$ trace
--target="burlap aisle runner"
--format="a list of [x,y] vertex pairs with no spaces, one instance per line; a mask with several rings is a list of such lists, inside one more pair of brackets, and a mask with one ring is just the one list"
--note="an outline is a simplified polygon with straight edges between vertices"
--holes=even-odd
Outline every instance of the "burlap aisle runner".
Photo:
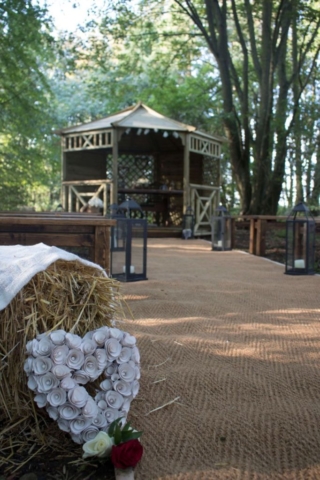
[[136,480],[285,479],[320,479],[320,329],[319,325],[320,309],[319,300],[320,278],[316,276],[299,278],[284,275],[284,268],[260,258],[237,252],[211,252],[209,243],[199,240],[154,239],[148,241],[148,281],[123,284],[122,291],[135,317],[135,322],[130,323],[130,331],[137,337],[142,361],[141,389],[137,398],[133,401],[129,416],[136,428],[143,430],[142,442],[145,449],[144,456],[135,473]]

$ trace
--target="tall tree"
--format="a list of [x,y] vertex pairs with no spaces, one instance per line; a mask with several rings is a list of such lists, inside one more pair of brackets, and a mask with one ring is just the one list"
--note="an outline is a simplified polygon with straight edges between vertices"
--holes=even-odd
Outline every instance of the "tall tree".
[[[249,0],[174,0],[179,9],[192,20],[203,37],[218,66],[221,80],[224,113],[223,122],[230,149],[230,158],[241,200],[242,212],[247,213],[276,214],[284,178],[288,136],[292,129],[302,93],[307,84],[319,56],[318,30],[320,25],[319,11],[314,6],[315,2],[292,0],[259,0],[253,2]],[[292,89],[294,84],[294,94],[292,100]],[[296,62],[291,61],[293,55]]]

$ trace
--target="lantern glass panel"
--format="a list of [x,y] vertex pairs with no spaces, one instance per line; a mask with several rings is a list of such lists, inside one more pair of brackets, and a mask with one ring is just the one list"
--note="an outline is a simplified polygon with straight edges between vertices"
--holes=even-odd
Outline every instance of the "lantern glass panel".
[[122,232],[121,245],[123,248],[118,247],[111,250],[111,273],[112,277],[125,282],[141,280],[146,280],[146,253],[147,231],[147,221],[143,219],[117,218],[117,230]]
[[231,217],[225,208],[226,207],[220,207],[216,210],[217,215],[211,218],[212,235],[212,250],[221,251],[227,250],[231,250],[231,234],[232,230],[231,225]]
[[300,202],[292,211],[286,222],[286,258],[285,273],[293,275],[307,275],[314,274],[315,246],[315,222],[307,207]]

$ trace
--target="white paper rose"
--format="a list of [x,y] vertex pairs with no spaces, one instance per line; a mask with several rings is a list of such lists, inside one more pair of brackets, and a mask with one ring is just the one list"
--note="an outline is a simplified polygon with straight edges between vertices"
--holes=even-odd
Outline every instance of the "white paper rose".
[[81,345],[81,350],[83,351],[84,355],[92,355],[95,351],[97,347],[97,345],[95,341],[91,339],[86,339],[88,340],[84,340]]
[[66,332],[63,330],[57,330],[50,333],[50,338],[53,344],[58,345],[63,345],[65,340]]
[[82,366],[84,361],[84,355],[82,351],[74,348],[70,350],[66,359],[66,364],[70,369],[77,370],[81,369]]
[[126,363],[130,361],[132,356],[132,348],[128,347],[123,347],[117,359],[117,363]]
[[92,456],[96,456],[102,458],[107,457],[111,452],[113,441],[111,437],[105,432],[100,431],[94,439],[90,440],[83,445],[84,455],[83,453],[83,458],[91,457]]
[[67,333],[65,337],[65,342],[67,346],[71,349],[76,349],[80,348],[82,342],[82,338],[79,336],[71,333]]
[[95,418],[97,415],[99,410],[97,405],[95,401],[94,401],[92,397],[89,397],[85,405],[82,409],[82,413],[84,417],[91,418]]
[[45,357],[39,356],[33,360],[33,369],[35,374],[37,375],[41,375],[46,373],[50,371],[53,365],[52,361],[49,357]]
[[78,417],[70,421],[70,429],[72,433],[77,435],[79,434],[88,427],[92,423],[92,419],[81,416],[78,416]]
[[66,396],[67,398],[66,392],[64,389],[60,388],[55,388],[49,392],[47,396],[47,401],[49,402],[51,406],[56,407],[63,405],[66,401]]
[[105,396],[105,399],[109,407],[119,410],[120,409],[122,405],[124,400],[122,396],[122,395],[117,392],[111,390],[107,392]]
[[95,331],[92,338],[99,347],[103,346],[108,337],[107,336],[105,332],[101,330],[97,330],[96,333]]
[[42,408],[46,405],[47,401],[47,395],[45,394],[39,394],[34,397],[34,401],[36,402],[38,407],[41,408]]
[[125,332],[124,333],[121,343],[124,347],[133,347],[136,343],[136,339],[135,337],[130,335],[129,333]]
[[99,432],[99,431],[98,427],[94,425],[91,425],[81,432],[81,435],[84,442],[87,442],[94,439],[97,435]]
[[79,408],[83,407],[86,403],[89,397],[89,395],[87,391],[84,387],[78,386],[73,389],[68,391],[68,398],[70,403],[75,406]]
[[114,338],[109,338],[105,343],[105,349],[107,353],[107,357],[109,361],[113,361],[114,360],[120,355],[122,348],[122,347],[118,340]]
[[126,382],[123,380],[117,380],[113,385],[114,390],[119,393],[123,396],[127,397],[131,395],[132,393],[132,389],[131,384]]
[[52,343],[48,337],[43,337],[37,344],[35,348],[36,352],[34,353],[37,355],[45,356],[49,356],[51,352],[53,347]]
[[53,349],[51,353],[51,358],[53,362],[57,365],[65,364],[69,351],[69,347],[68,349],[67,345],[60,345],[53,348]]
[[66,377],[71,377],[71,369],[65,365],[54,365],[52,368],[52,373],[60,380],[61,380]]
[[132,382],[135,380],[136,376],[136,372],[133,366],[132,366],[128,363],[122,363],[124,364],[120,364],[118,369],[119,375],[121,379],[127,382]]
[[94,356],[97,360],[97,362],[99,370],[104,370],[107,366],[108,362],[107,355],[105,350],[101,348],[99,348],[94,352]]
[[66,403],[58,407],[58,411],[60,415],[60,417],[66,420],[72,420],[76,418],[81,414],[81,410],[73,405],[69,403]]
[[46,393],[59,386],[59,381],[56,377],[52,372],[49,372],[45,374],[40,376],[36,376],[35,378],[37,382],[38,386],[38,391],[41,393]]

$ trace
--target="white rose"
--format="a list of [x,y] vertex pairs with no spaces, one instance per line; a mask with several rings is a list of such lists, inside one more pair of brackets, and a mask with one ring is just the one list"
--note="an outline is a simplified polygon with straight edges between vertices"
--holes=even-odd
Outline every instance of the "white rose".
[[100,431],[94,439],[90,440],[83,445],[84,455],[83,453],[83,458],[94,456],[101,457],[107,457],[111,452],[113,441],[111,437],[105,432]]
[[108,424],[112,423],[112,422],[118,418],[119,414],[120,413],[116,410],[112,408],[108,408],[104,410],[105,417]]
[[48,414],[51,419],[56,420],[59,418],[59,413],[57,408],[56,407],[48,406],[46,408]]
[[97,426],[91,425],[82,431],[81,435],[84,442],[87,442],[94,439],[97,435],[99,432],[99,430]]
[[120,409],[124,401],[124,400],[121,394],[117,392],[113,391],[108,391],[105,396],[105,399],[109,407],[116,409]]
[[111,390],[112,388],[112,384],[111,380],[107,379],[106,379],[100,383],[100,388],[105,391]]
[[89,356],[86,356],[84,361],[83,368],[84,371],[90,378],[92,380],[96,379],[101,373],[101,372],[98,367],[97,359],[92,355],[87,355]]
[[63,345],[65,340],[66,332],[63,330],[57,330],[50,333],[50,338],[53,344],[54,343],[56,345]]
[[33,372],[33,363],[34,359],[32,357],[28,357],[24,363],[24,367],[23,367],[26,374],[31,374],[29,373]]
[[37,394],[34,398],[34,400],[39,408],[42,408],[46,405],[47,401],[47,395],[43,394]]
[[106,418],[103,412],[101,411],[99,412],[98,412],[97,416],[93,419],[92,424],[98,428],[100,429],[101,428],[106,426],[107,424]]
[[87,402],[89,395],[85,388],[83,387],[76,387],[73,389],[68,391],[68,398],[70,403],[76,407],[80,408],[84,406]]
[[136,343],[136,339],[135,337],[130,335],[129,333],[125,332],[124,334],[121,342],[123,346],[128,347],[133,347]]
[[69,432],[70,432],[70,422],[67,420],[60,418],[57,421],[57,423],[59,427],[62,431]]
[[50,371],[51,369],[53,364],[51,359],[47,357],[43,357],[39,356],[40,357],[35,358],[33,362],[33,369],[35,374],[40,375],[44,374]]
[[73,379],[69,377],[65,377],[61,380],[60,387],[66,390],[70,390],[76,387],[77,385],[77,384],[74,379]]
[[120,329],[116,328],[110,328],[109,333],[110,331],[110,338],[114,338],[120,341],[122,340],[124,334]]
[[139,350],[137,346],[133,346],[132,351],[132,359],[135,363],[139,364],[140,362],[140,354]]
[[121,379],[129,383],[136,379],[136,372],[134,367],[133,367],[128,363],[122,363],[124,364],[120,364],[118,368],[118,372]]
[[108,363],[107,355],[105,350],[101,348],[98,348],[94,353],[94,355],[97,360],[99,370],[101,370],[105,369]]
[[99,346],[103,346],[105,342],[108,337],[107,337],[106,333],[100,330],[96,330],[98,331],[95,331],[92,338],[96,343]]
[[89,382],[90,378],[89,377],[83,370],[79,370],[74,373],[72,379],[78,384],[82,384],[84,385]]
[[78,370],[82,367],[84,360],[84,355],[82,351],[78,349],[71,349],[66,359],[66,365],[70,368],[74,370]]
[[38,385],[38,392],[41,393],[46,393],[50,391],[55,388],[57,388],[59,384],[59,381],[53,373],[49,372],[45,374],[40,376],[35,377]]
[[123,347],[120,354],[117,359],[117,363],[126,363],[131,359],[132,355],[132,348],[128,347]]
[[105,349],[107,353],[107,357],[109,361],[112,361],[116,359],[120,354],[122,349],[121,345],[117,339],[113,338],[109,338],[105,343]]
[[65,364],[69,352],[69,348],[65,345],[59,345],[54,348],[51,353],[51,358],[53,362],[57,365]]
[[60,388],[55,388],[50,392],[48,393],[47,398],[47,399],[51,406],[56,407],[57,407],[64,404],[66,401],[66,392],[64,389]]
[[52,373],[60,380],[66,377],[71,377],[71,370],[65,365],[55,365],[52,369]]
[[49,338],[47,337],[43,337],[38,343],[36,347],[36,355],[47,356],[49,356],[51,352],[52,348],[52,344]]
[[119,380],[115,381],[113,386],[114,390],[122,395],[127,397],[131,395],[132,393],[132,389],[131,384],[126,382],[123,380]]
[[70,403],[66,403],[63,405],[59,406],[58,411],[60,415],[60,417],[66,420],[72,420],[79,416],[81,412],[82,411]]
[[78,435],[92,423],[92,419],[90,418],[86,418],[82,416],[80,416],[70,421],[70,429],[73,434]]
[[82,410],[82,413],[84,417],[89,418],[94,418],[97,416],[99,409],[98,411],[98,407],[95,401],[90,397],[89,397],[85,405]]
[[85,356],[86,355],[92,355],[95,351],[97,347],[97,345],[95,341],[91,339],[86,339],[88,340],[83,340],[83,341],[80,347]]
[[65,342],[67,346],[71,349],[76,349],[80,348],[82,342],[82,338],[79,336],[71,333],[67,333],[65,338]]

